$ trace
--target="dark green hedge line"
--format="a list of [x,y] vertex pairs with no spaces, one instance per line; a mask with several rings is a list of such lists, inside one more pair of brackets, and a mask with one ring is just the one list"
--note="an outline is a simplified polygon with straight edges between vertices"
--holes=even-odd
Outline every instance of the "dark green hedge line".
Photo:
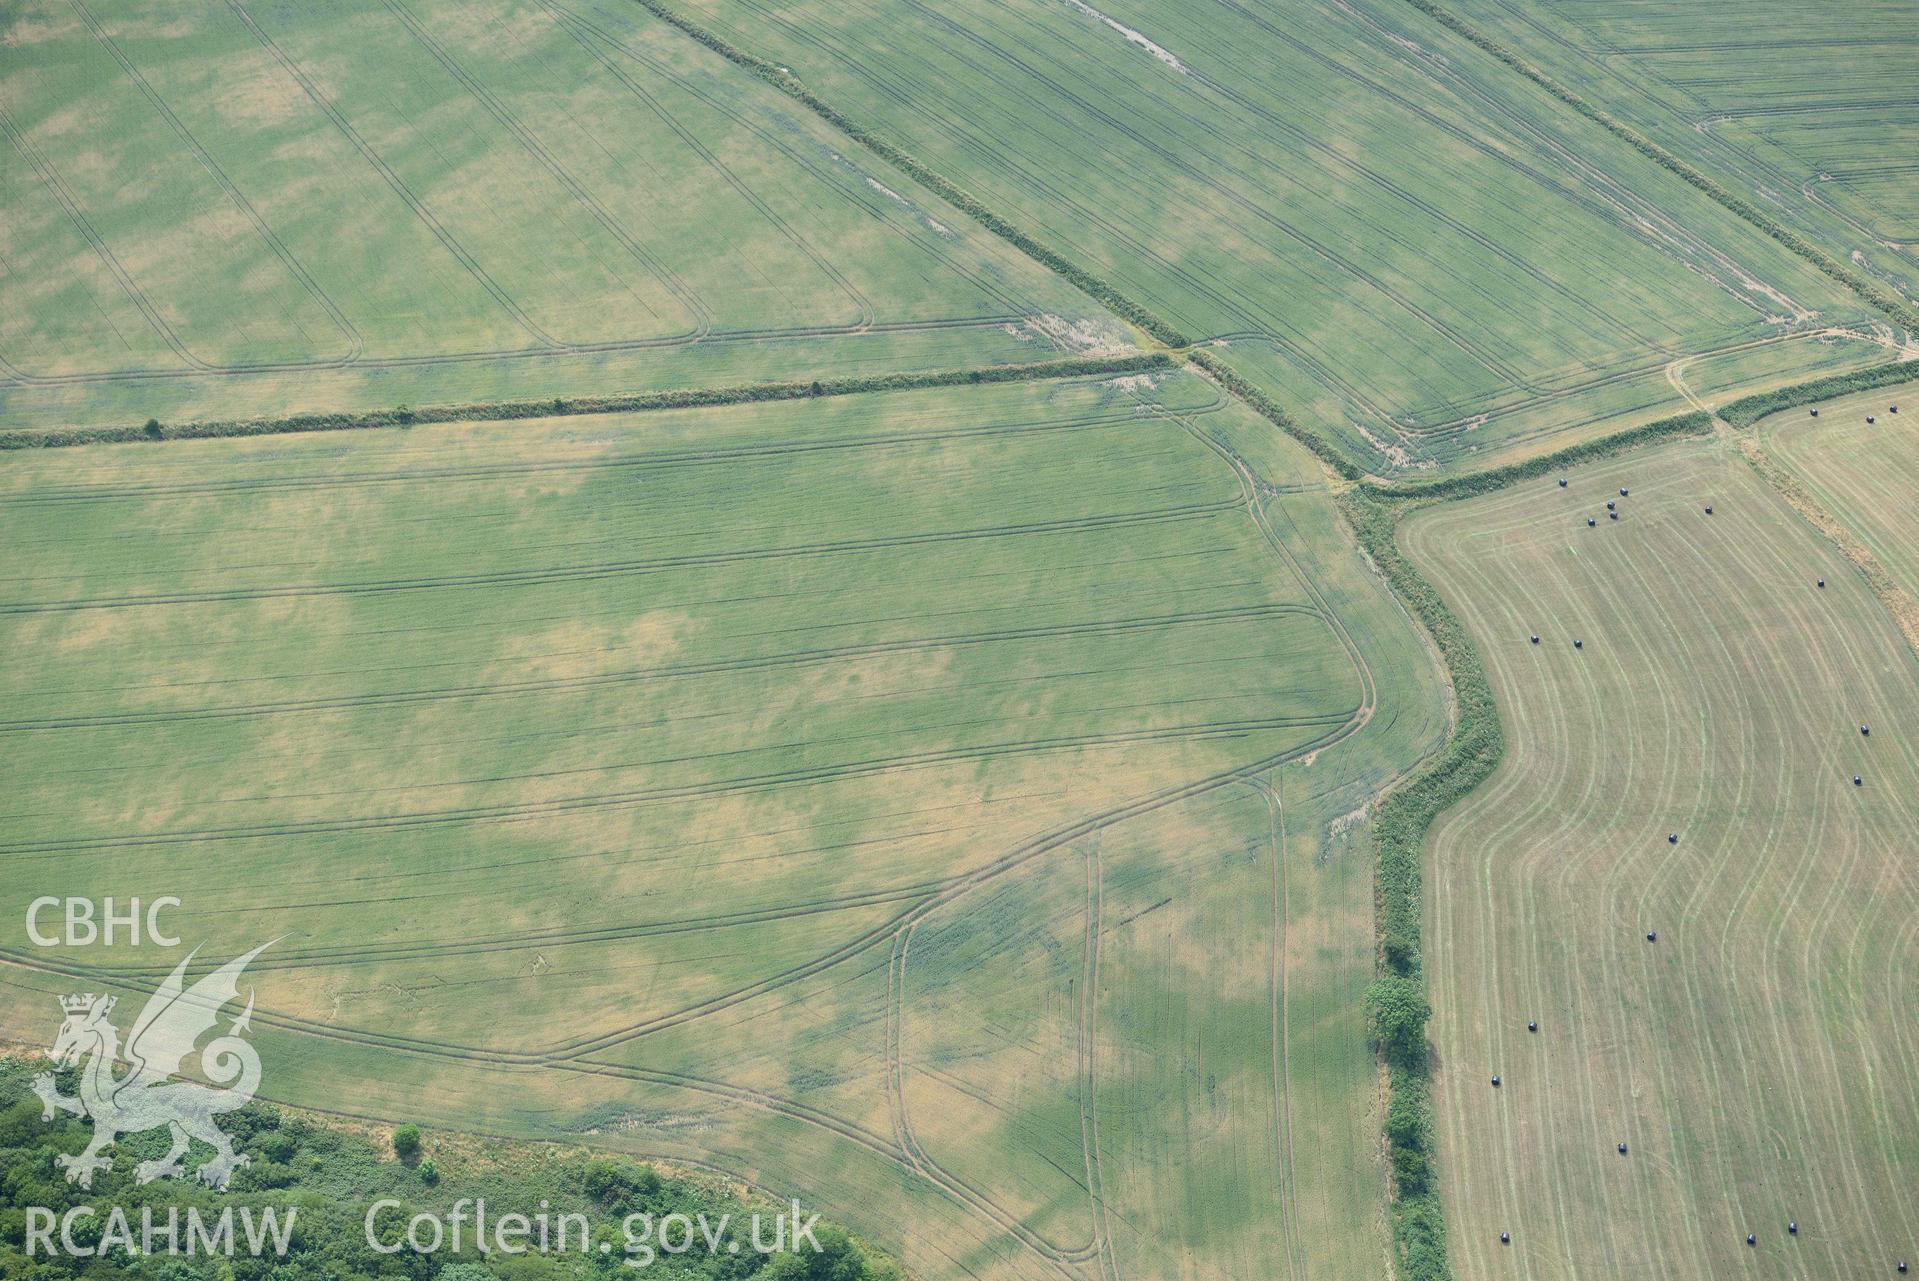
[[162,425],[150,421],[147,425],[0,433],[0,450],[172,439],[188,439],[400,427],[429,423],[509,420],[713,406],[890,391],[1156,371],[1173,368],[1176,362],[1165,353],[1140,353],[1122,357],[1080,358],[956,370],[654,392],[594,397],[577,397],[383,409],[354,413],[312,413],[285,417]]
[[1188,353],[1188,359],[1243,402],[1298,441],[1346,480],[1358,480],[1364,473],[1343,452],[1323,438],[1300,425],[1267,395],[1207,351],[1197,350]]
[[1752,395],[1733,402],[1719,411],[1719,416],[1735,427],[1744,428],[1777,411],[1859,391],[1919,379],[1919,360],[1890,363]]
[[1456,726],[1441,753],[1385,796],[1374,808],[1375,882],[1381,973],[1366,995],[1374,1031],[1390,1073],[1386,1136],[1393,1175],[1393,1231],[1401,1275],[1408,1281],[1450,1281],[1444,1216],[1433,1166],[1433,1123],[1425,1030],[1430,1011],[1425,995],[1421,942],[1421,906],[1424,843],[1432,821],[1491,775],[1503,753],[1503,733],[1489,682],[1475,645],[1434,587],[1401,553],[1396,536],[1400,519],[1411,507],[1404,501],[1386,501],[1371,487],[1356,487],[1338,497],[1339,505],[1377,567],[1431,636],[1449,673],[1456,703]]
[[1368,493],[1377,497],[1410,500],[1460,498],[1497,489],[1520,480],[1536,477],[1570,465],[1612,455],[1657,440],[1706,433],[1710,428],[1712,416],[1699,410],[1658,420],[1532,458],[1486,470],[1408,484],[1383,485],[1371,480],[1361,482]]
[[[1409,1281],[1451,1281],[1443,1214],[1433,1163],[1433,1123],[1426,1032],[1430,1009],[1424,990],[1421,902],[1424,846],[1432,822],[1491,775],[1503,754],[1503,731],[1482,660],[1468,634],[1429,581],[1404,557],[1396,538],[1403,517],[1430,502],[1462,498],[1660,440],[1705,433],[1713,416],[1693,411],[1488,471],[1399,487],[1365,479],[1336,498],[1343,513],[1391,586],[1431,635],[1451,678],[1457,711],[1455,730],[1440,755],[1380,800],[1374,809],[1375,885],[1380,974],[1365,995],[1374,1034],[1388,1068],[1389,1093],[1385,1132],[1393,1181],[1393,1229],[1400,1274]],[[1719,416],[1740,428],[1780,409],[1919,377],[1919,361],[1883,365],[1750,396],[1728,405]]]
[[940,196],[992,232],[1160,341],[1181,348],[1191,341],[1174,326],[1097,275],[1068,260],[905,151],[879,137],[818,97],[800,79],[774,64],[745,52],[657,0],[636,0],[658,18],[806,106],[830,124]]
[[1846,287],[1863,300],[1910,331],[1919,331],[1919,311],[1770,217],[1764,211],[1622,121],[1599,108],[1465,21],[1429,0],[1408,0],[1408,3],[1458,35],[1476,45],[1678,177]]
[[1577,462],[1605,456],[1657,440],[1706,432],[1711,416],[1694,411],[1500,468],[1404,488],[1363,481],[1337,498],[1342,511],[1389,584],[1433,638],[1452,683],[1457,723],[1441,753],[1380,800],[1374,809],[1375,885],[1380,974],[1365,995],[1374,1034],[1389,1071],[1385,1135],[1393,1183],[1392,1224],[1399,1274],[1408,1281],[1451,1281],[1444,1215],[1434,1165],[1434,1134],[1426,1028],[1431,1009],[1426,999],[1421,939],[1424,847],[1432,822],[1492,775],[1503,754],[1503,732],[1489,680],[1473,640],[1433,586],[1401,552],[1396,535],[1403,516],[1427,503],[1485,492]]

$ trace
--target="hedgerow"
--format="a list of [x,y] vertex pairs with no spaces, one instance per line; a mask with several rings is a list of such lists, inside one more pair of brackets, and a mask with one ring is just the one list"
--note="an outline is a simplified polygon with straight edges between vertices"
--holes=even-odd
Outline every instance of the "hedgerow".
[[1719,411],[1719,416],[1735,427],[1744,428],[1777,411],[1863,390],[1919,379],[1919,360],[1890,363],[1752,395],[1736,400]]
[[1374,481],[1362,481],[1362,485],[1369,493],[1382,498],[1437,500],[1461,498],[1498,489],[1522,479],[1533,478],[1570,465],[1608,456],[1658,440],[1704,433],[1710,429],[1711,416],[1703,411],[1694,411],[1661,419],[1504,466],[1427,481],[1383,485]]
[[1433,639],[1451,679],[1456,705],[1455,729],[1441,753],[1376,803],[1372,823],[1376,857],[1375,888],[1381,975],[1367,991],[1367,1004],[1389,1079],[1389,1100],[1385,1130],[1393,1179],[1393,1231],[1401,1275],[1409,1281],[1447,1281],[1452,1276],[1445,1249],[1445,1221],[1433,1170],[1433,1125],[1425,1029],[1430,1010],[1426,1002],[1421,941],[1421,902],[1425,840],[1432,821],[1491,775],[1503,753],[1503,731],[1483,664],[1468,634],[1434,588],[1400,551],[1395,533],[1409,504],[1368,485],[1341,493],[1336,500],[1375,564]]
[[[1433,586],[1403,555],[1396,540],[1399,525],[1410,512],[1439,501],[1459,499],[1661,440],[1705,433],[1713,416],[1692,411],[1502,467],[1423,483],[1389,485],[1365,479],[1335,499],[1388,583],[1430,634],[1450,677],[1456,704],[1455,730],[1440,755],[1379,801],[1373,813],[1380,975],[1365,995],[1376,1039],[1388,1069],[1389,1093],[1385,1132],[1394,1184],[1393,1227],[1401,1274],[1408,1281],[1450,1281],[1444,1218],[1433,1169],[1433,1120],[1425,1028],[1427,1014],[1421,944],[1424,847],[1432,822],[1491,775],[1503,755],[1503,730],[1481,658],[1472,639]],[[1802,383],[1734,401],[1718,414],[1740,428],[1780,409],[1919,377],[1919,361],[1890,364]]]
[[1462,19],[1429,0],[1408,0],[1409,4],[1527,78],[1566,105],[1620,139],[1846,287],[1863,300],[1908,330],[1919,330],[1919,311],[1771,218],[1764,211],[1622,121],[1600,109],[1529,62]]
[[[1139,353],[1120,357],[1080,358],[964,369],[599,396],[506,401],[416,407],[403,405],[388,409],[176,424],[165,427],[165,439],[193,439],[400,427],[434,423],[510,420],[716,406],[875,392],[1156,371],[1172,368],[1175,362],[1166,353]],[[138,441],[161,438],[151,427],[118,426],[0,433],[0,450]]]
[[1364,473],[1341,450],[1319,435],[1303,427],[1267,395],[1207,351],[1192,351],[1186,356],[1190,362],[1202,369],[1223,387],[1304,446],[1346,480],[1358,480]]

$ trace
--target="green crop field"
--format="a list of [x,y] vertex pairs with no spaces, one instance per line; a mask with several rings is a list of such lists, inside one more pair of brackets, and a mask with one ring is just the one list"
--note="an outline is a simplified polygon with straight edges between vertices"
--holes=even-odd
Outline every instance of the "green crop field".
[[[1819,6],[1483,0],[306,0],[17,0],[0,11],[0,1277],[252,1281],[345,1261],[333,1281],[539,1281],[627,1272],[613,1253],[582,1263],[361,1252],[353,1198],[394,1187],[443,1212],[479,1186],[543,1189],[599,1212],[798,1201],[842,1235],[833,1257],[663,1259],[680,1281],[1454,1281],[1875,1276],[1919,1254],[1919,524],[1919,381],[1919,123],[1919,8],[1878,0]],[[321,1189],[301,1267],[101,1255],[40,1265],[33,1216],[87,1197],[118,1207],[154,1170],[206,1204]],[[129,1082],[199,1101],[219,1071],[211,1044],[158,1067],[134,1022],[179,966],[207,975],[261,944],[225,1038],[253,1036],[265,1109],[233,1119],[246,1169],[196,1134],[185,1168],[157,1159],[191,1117],[112,1109]],[[169,939],[46,938],[54,912],[167,899]],[[86,1125],[112,1162],[51,1163]],[[499,1180],[470,1160],[495,1137],[517,1141]],[[61,1047],[98,1033],[91,1076]]]
[[1077,293],[781,97],[631,4],[583,12],[540,0],[486,6],[370,0],[316,6],[241,0],[199,7],[34,0],[10,9],[0,52],[0,289],[0,414],[40,425],[236,417],[304,410],[535,397],[1035,360],[1035,353],[1131,344],[1125,332]]
[[[1374,1069],[1358,998],[1373,968],[1365,801],[1443,732],[1433,672],[1406,618],[1362,566],[1303,453],[1199,377],[1177,374],[588,419],[41,451],[11,458],[0,493],[0,540],[19,554],[0,599],[11,798],[0,832],[5,916],[45,889],[182,897],[179,931],[222,956],[282,936],[255,965],[275,1098],[534,1136],[571,1136],[720,1166],[856,1222],[926,1275],[1056,1276],[1058,1268],[1240,1276],[1281,1257],[1303,1274],[1362,1272],[1381,1258]],[[38,949],[10,947],[11,979],[46,995],[5,1004],[6,1032],[25,1040],[73,976]],[[172,964],[165,951],[92,953],[83,977],[137,988]]]
[[1817,420],[1804,408],[1782,411],[1754,426],[1768,451],[1788,468],[1825,511],[1844,524],[1909,595],[1919,596],[1919,530],[1912,519],[1915,497],[1919,495],[1919,384],[1907,383],[1820,401]]
[[1398,0],[1368,0],[1271,12],[1252,5],[1078,4],[1055,0],[955,7],[896,0],[772,7],[753,0],[705,0],[682,7],[747,52],[789,67],[813,91],[1151,308],[1378,469],[1469,462],[1538,449],[1684,408],[1664,374],[1673,359],[1771,347],[1767,378],[1881,358],[1866,333],[1873,316],[1844,290],[1692,189]]
[[1489,784],[1436,826],[1428,929],[1443,1171],[1462,1276],[1829,1277],[1888,1274],[1919,1232],[1909,1185],[1919,1154],[1912,1024],[1919,872],[1911,857],[1919,818],[1919,664],[1871,592],[1735,453],[1712,441],[1678,444],[1572,470],[1564,490],[1545,477],[1413,518],[1403,539],[1479,642],[1506,728],[1507,760]]
[[1502,0],[1460,0],[1450,7],[1582,95],[1615,114],[1823,245],[1837,258],[1850,259],[1909,298],[1919,283],[1919,184],[1919,99],[1912,94],[1911,63],[1919,48],[1919,12],[1897,0],[1869,0],[1841,5],[1803,5],[1777,0],[1710,8],[1671,2],[1546,3],[1529,10]]

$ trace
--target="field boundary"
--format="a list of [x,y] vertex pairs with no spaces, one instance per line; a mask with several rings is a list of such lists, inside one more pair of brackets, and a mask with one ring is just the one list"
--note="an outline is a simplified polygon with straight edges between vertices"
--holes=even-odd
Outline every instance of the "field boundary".
[[1734,401],[1717,411],[1717,416],[1736,428],[1747,428],[1773,413],[1831,397],[1919,379],[1919,360],[1904,360],[1814,380],[1744,397]]
[[670,390],[619,395],[397,407],[356,412],[307,413],[275,418],[198,421],[164,426],[151,419],[146,426],[0,431],[0,450],[216,438],[384,428],[405,428],[422,424],[518,420],[707,407],[852,395],[856,394],[1168,371],[1177,365],[1168,353],[1140,353],[1117,357],[1071,358],[1029,363],[883,375]]
[[[1773,489],[1858,568],[1914,647],[1919,650],[1919,609],[1835,519],[1817,507],[1743,429],[1780,410],[1919,377],[1919,361],[1904,361],[1787,386],[1734,401],[1716,414],[1700,411],[1679,414],[1503,467],[1414,485],[1392,485],[1360,477],[1334,499],[1377,569],[1430,636],[1447,671],[1455,706],[1454,728],[1440,754],[1374,803],[1375,902],[1379,973],[1366,998],[1388,1083],[1384,1131],[1392,1177],[1392,1226],[1399,1267],[1406,1281],[1451,1281],[1444,1213],[1433,1165],[1434,1122],[1425,1029],[1429,1015],[1422,960],[1424,854],[1431,824],[1493,774],[1504,755],[1503,730],[1484,664],[1469,634],[1434,586],[1402,552],[1397,537],[1405,519],[1426,507],[1487,493],[1573,464],[1609,457],[1647,445],[1712,434],[1718,421],[1739,429],[1736,446]],[[1270,411],[1240,391],[1237,379],[1220,378],[1221,384],[1324,458],[1331,447],[1272,405]]]
[[1192,342],[1178,328],[1101,277],[1065,257],[902,148],[878,136],[816,95],[793,72],[745,51],[658,0],[634,0],[652,15],[806,107],[826,122],[974,219],[977,223],[1167,346],[1183,348]]
[[1726,428],[1740,454],[1797,514],[1846,557],[1890,614],[1914,653],[1919,653],[1919,601],[1889,574],[1865,542],[1823,506],[1787,465],[1772,456],[1751,429],[1772,414],[1834,396],[1851,394],[1919,378],[1919,360],[1897,362],[1750,396],[1733,402],[1714,415]]
[[1489,471],[1409,488],[1362,481],[1337,492],[1334,500],[1376,568],[1427,632],[1448,675],[1454,706],[1453,729],[1439,754],[1373,803],[1377,977],[1365,994],[1373,1032],[1388,1077],[1384,1133],[1391,1174],[1391,1221],[1398,1266],[1406,1281],[1452,1281],[1444,1212],[1435,1171],[1431,1074],[1425,1031],[1430,1012],[1423,968],[1423,870],[1427,838],[1433,821],[1488,779],[1504,757],[1503,727],[1482,659],[1469,634],[1433,585],[1404,554],[1398,542],[1399,527],[1409,515],[1432,505],[1489,492],[1568,464],[1618,454],[1648,443],[1710,433],[1711,416],[1693,411]]
[[1796,232],[1777,221],[1697,167],[1594,104],[1463,19],[1430,0],[1406,0],[1413,7],[1539,86],[1559,101],[1601,127],[1810,264],[1910,332],[1919,332],[1919,312],[1903,299],[1884,290]]
[[1389,1163],[1392,1238],[1399,1272],[1409,1281],[1450,1281],[1445,1216],[1433,1163],[1434,1123],[1425,1030],[1430,1014],[1423,971],[1421,902],[1426,835],[1433,821],[1492,774],[1503,755],[1503,729],[1480,656],[1471,639],[1438,592],[1398,548],[1397,527],[1414,504],[1356,486],[1335,495],[1335,501],[1377,569],[1431,638],[1449,678],[1454,704],[1453,728],[1439,754],[1373,803],[1377,977],[1365,994],[1374,1034],[1387,1074],[1384,1132]]

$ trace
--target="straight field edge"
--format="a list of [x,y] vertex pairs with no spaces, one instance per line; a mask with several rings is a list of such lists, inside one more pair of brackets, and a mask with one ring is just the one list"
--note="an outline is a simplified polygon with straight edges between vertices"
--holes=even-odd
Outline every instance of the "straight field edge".
[[0,431],[0,450],[387,428],[405,428],[420,424],[543,419],[562,416],[611,414],[843,396],[873,392],[913,390],[1149,372],[1174,368],[1175,362],[1164,352],[1143,352],[1123,356],[1061,359],[1040,362],[870,376],[791,381],[602,396],[397,407],[354,412],[319,412],[278,417],[163,424],[152,418],[143,426]]

